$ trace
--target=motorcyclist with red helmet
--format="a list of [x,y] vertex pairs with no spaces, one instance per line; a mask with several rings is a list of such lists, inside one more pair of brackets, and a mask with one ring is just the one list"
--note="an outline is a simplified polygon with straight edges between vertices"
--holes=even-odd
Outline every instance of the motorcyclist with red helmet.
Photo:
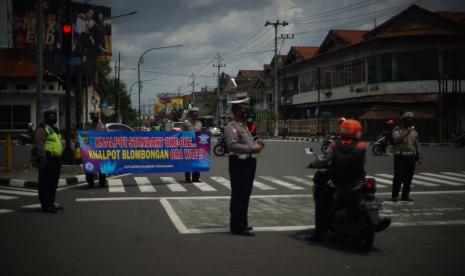
[[[319,179],[314,179],[315,184],[314,189],[315,211],[315,228],[313,233],[309,236],[305,238],[310,241],[319,241],[323,240],[323,235],[326,231],[327,222],[329,215],[330,204],[332,196],[337,189],[328,185],[330,179],[335,185],[340,187],[345,185],[349,185],[365,178],[366,174],[364,168],[365,158],[367,147],[367,143],[360,141],[362,134],[362,126],[357,120],[347,119],[340,123],[340,130],[339,134],[340,138],[332,142],[327,152],[327,159],[330,164],[329,174],[327,178],[323,177]],[[353,147],[355,162],[351,161],[347,165],[337,160],[341,155],[340,150],[348,147]]]

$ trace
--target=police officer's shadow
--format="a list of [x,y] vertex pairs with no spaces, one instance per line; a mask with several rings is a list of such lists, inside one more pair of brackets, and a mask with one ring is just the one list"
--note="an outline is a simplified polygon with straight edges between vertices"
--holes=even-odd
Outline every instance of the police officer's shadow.
[[356,249],[350,240],[346,240],[331,234],[326,234],[324,241],[310,241],[306,240],[307,236],[311,235],[313,229],[306,229],[308,230],[303,230],[287,235],[293,239],[308,244],[308,246],[323,247],[328,249],[335,250],[351,254],[363,256],[372,253],[382,253],[375,245],[368,251],[364,251]]

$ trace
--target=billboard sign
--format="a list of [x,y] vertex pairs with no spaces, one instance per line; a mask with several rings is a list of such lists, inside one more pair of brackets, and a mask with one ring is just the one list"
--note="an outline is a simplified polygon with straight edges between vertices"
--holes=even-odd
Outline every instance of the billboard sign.
[[[92,5],[88,4],[71,2],[70,6],[73,37],[73,54],[77,55],[96,56],[101,59],[107,60],[111,59],[111,8],[109,7]],[[24,49],[34,49],[36,40],[36,0],[22,0],[13,2],[13,39],[15,48]],[[44,0],[44,51],[61,51],[62,39],[62,24],[65,14],[66,6],[65,1],[51,0]]]

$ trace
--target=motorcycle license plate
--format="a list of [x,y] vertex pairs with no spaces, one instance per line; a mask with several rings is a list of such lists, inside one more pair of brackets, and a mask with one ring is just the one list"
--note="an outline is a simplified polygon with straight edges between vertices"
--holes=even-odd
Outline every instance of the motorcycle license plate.
[[367,201],[363,202],[363,205],[366,209],[371,210],[375,210],[379,209],[379,203],[377,201],[373,200],[371,201]]

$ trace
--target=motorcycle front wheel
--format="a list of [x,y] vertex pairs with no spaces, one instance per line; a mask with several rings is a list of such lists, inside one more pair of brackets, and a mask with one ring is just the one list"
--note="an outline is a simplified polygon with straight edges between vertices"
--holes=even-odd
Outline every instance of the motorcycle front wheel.
[[355,245],[356,249],[363,251],[368,251],[371,249],[375,239],[375,231],[373,227],[367,223],[365,223],[364,227],[361,229],[359,233],[355,239]]
[[217,156],[224,156],[225,154],[225,150],[223,146],[224,145],[219,144],[217,145],[213,148],[214,155],[215,154]]
[[382,155],[383,154],[383,150],[381,145],[375,145],[372,147],[372,151],[373,155],[378,156]]

